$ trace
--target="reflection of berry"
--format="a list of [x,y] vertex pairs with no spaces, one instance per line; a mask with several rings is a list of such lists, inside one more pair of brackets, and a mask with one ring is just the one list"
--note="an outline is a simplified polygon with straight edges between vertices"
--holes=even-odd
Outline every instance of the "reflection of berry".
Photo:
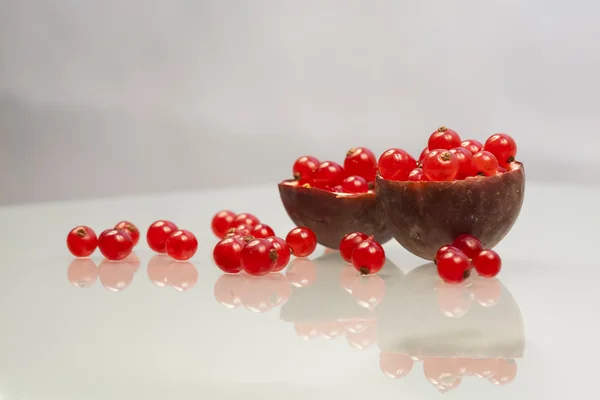
[[517,373],[517,365],[514,359],[498,359],[498,367],[496,372],[493,377],[490,378],[490,382],[496,385],[505,385],[512,382],[515,378]]
[[349,265],[342,268],[340,275],[340,284],[348,293],[353,294],[353,287],[355,280],[360,273],[352,266]]
[[409,374],[413,367],[414,361],[408,356],[404,354],[382,351],[380,354],[380,368],[383,373],[387,376],[394,379],[399,379],[403,378]]
[[435,386],[439,389],[442,387],[450,388],[454,387],[454,382],[460,377],[461,369],[459,365],[454,358],[431,357],[424,360],[423,363],[423,369],[425,377]]
[[316,266],[311,260],[304,258],[296,258],[291,261],[286,271],[286,276],[291,284],[296,287],[300,288],[304,288],[309,286],[313,284],[317,277],[317,271]]
[[341,335],[342,331],[342,325],[337,321],[328,321],[326,322],[322,322],[318,323],[318,331],[322,337],[328,340],[333,339]]
[[377,326],[376,321],[377,320],[373,319],[366,324],[366,329],[359,331],[352,332],[348,330],[346,332],[346,336],[348,344],[352,347],[357,349],[364,350],[372,346],[376,342],[377,338]]
[[96,280],[98,276],[98,269],[93,261],[88,258],[83,259],[74,259],[70,264],[67,271],[67,276],[69,281],[75,286],[81,288],[86,288],[91,286]]
[[157,254],[152,257],[149,262],[147,268],[147,274],[150,280],[156,285],[160,287],[164,287],[167,283],[167,278],[169,270],[170,263],[172,262],[171,258],[165,255]]
[[436,286],[436,292],[439,309],[441,313],[447,317],[455,318],[465,316],[471,307],[472,300],[471,299],[464,283],[452,284],[441,281]]
[[473,281],[473,283],[470,289],[474,300],[484,307],[493,307],[501,300],[501,283],[495,278],[488,278],[476,277]]
[[315,328],[315,324],[310,323],[306,322],[295,322],[294,325],[296,332],[297,335],[302,338],[307,339],[315,338],[318,334],[318,330]]
[[140,266],[140,260],[136,253],[134,252],[133,251],[130,255],[123,260],[125,262],[131,267],[134,272],[137,272]]
[[213,291],[215,299],[224,307],[232,309],[238,307],[241,303],[240,293],[244,282],[244,275],[223,275],[215,282]]
[[128,264],[124,261],[112,262],[104,259],[101,263],[98,269],[99,280],[106,289],[115,292],[119,292],[127,288],[133,282],[134,272]]
[[438,390],[442,393],[445,393],[459,386],[461,382],[461,378],[456,378],[456,379],[449,381],[443,381],[443,382],[436,385],[435,385]]
[[276,273],[272,273],[261,277],[246,276],[242,286],[240,296],[242,304],[250,311],[260,313],[266,312],[277,306],[284,304],[288,300],[291,293],[291,287],[287,279],[283,275]]
[[359,333],[369,329],[369,327],[376,324],[376,318],[356,318],[354,319],[348,319],[343,321],[342,324],[346,332],[353,333]]
[[356,299],[357,304],[372,311],[381,303],[385,295],[385,282],[377,275],[361,275],[356,277],[352,286],[352,296]]
[[474,375],[481,378],[489,378],[495,375],[499,367],[499,363],[497,359],[472,359],[469,363],[469,369],[472,373]]
[[186,291],[193,287],[197,283],[198,277],[198,272],[195,266],[188,262],[172,262],[169,267],[168,270],[167,282],[172,288],[178,291]]

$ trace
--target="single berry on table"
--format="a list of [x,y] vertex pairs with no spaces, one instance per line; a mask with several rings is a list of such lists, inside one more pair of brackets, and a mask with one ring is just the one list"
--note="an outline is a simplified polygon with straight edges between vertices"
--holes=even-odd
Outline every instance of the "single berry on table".
[[342,166],[335,162],[331,161],[325,161],[320,164],[315,172],[313,176],[313,182],[315,187],[322,189],[326,189],[329,187],[334,187],[341,184],[345,178],[346,174]]
[[248,274],[254,276],[259,276],[266,275],[274,269],[277,263],[278,257],[278,253],[273,244],[269,241],[265,239],[254,239],[246,244],[242,250],[241,255],[241,265],[243,270]]
[[114,228],[126,231],[130,236],[132,238],[134,247],[136,246],[139,241],[140,235],[139,230],[136,225],[128,221],[122,221],[117,224],[116,224]]
[[349,150],[344,161],[344,170],[348,176],[359,176],[363,178],[367,181],[374,181],[377,168],[377,159],[371,150],[363,147],[357,147]]
[[250,231],[250,235],[256,238],[266,238],[270,236],[274,236],[275,234],[272,228],[269,226],[265,224],[256,224]]
[[468,258],[472,259],[478,255],[483,249],[481,242],[475,237],[471,235],[467,234],[461,234],[453,241],[452,245],[462,251]]
[[382,268],[385,262],[385,252],[380,244],[373,240],[365,240],[357,245],[352,252],[351,259],[353,266],[362,274],[373,274],[379,272]]
[[362,242],[368,239],[369,237],[366,233],[360,232],[353,232],[344,236],[340,243],[339,251],[342,258],[349,263],[352,263],[351,257],[354,250],[357,245]]
[[462,251],[456,247],[452,245],[445,245],[441,247],[440,247],[437,252],[434,261],[435,265],[439,259],[445,252],[449,251],[453,251],[457,252]]
[[465,140],[460,143],[460,147],[466,148],[472,154],[474,154],[482,150],[483,147],[482,143],[476,140],[472,139],[467,139],[469,140]]
[[461,180],[466,179],[464,178],[475,176],[477,172],[474,167],[472,161],[472,155],[470,151],[465,148],[461,147],[457,147],[450,150],[450,151],[457,159],[459,163],[459,168],[455,179]]
[[458,173],[459,167],[460,165],[458,160],[453,153],[447,150],[443,150],[433,150],[427,155],[423,161],[423,173],[430,181],[452,181]]
[[390,180],[405,181],[407,180],[410,173],[417,165],[415,159],[408,153],[405,150],[397,148],[393,148],[385,151],[379,158],[378,167],[379,173],[382,178]]
[[499,165],[505,168],[511,163],[515,161],[515,157],[517,152],[517,146],[515,140],[507,134],[502,133],[500,134],[495,134],[489,137],[485,143],[483,149],[493,154],[497,159]]
[[310,156],[300,156],[295,162],[293,166],[293,175],[296,180],[301,181],[308,181],[312,180],[313,175],[320,163],[316,157]]
[[165,253],[166,251],[165,247],[166,241],[170,235],[174,232],[178,230],[177,225],[170,221],[166,220],[159,220],[152,223],[148,229],[146,237],[149,247],[154,251],[158,253]]
[[291,251],[286,241],[279,237],[274,236],[266,237],[266,240],[273,244],[274,247],[278,254],[278,259],[276,264],[274,268],[273,267],[273,272],[277,272],[282,270],[288,265],[291,255]]
[[342,189],[344,193],[356,194],[365,193],[369,192],[369,186],[367,182],[364,177],[358,176],[350,176],[345,178],[342,184]]
[[246,244],[241,238],[234,237],[223,239],[216,244],[213,250],[213,258],[217,266],[225,273],[237,273],[241,271],[241,254],[242,250]]
[[181,261],[189,260],[196,253],[198,246],[198,242],[194,234],[188,230],[178,230],[170,235],[166,241],[165,246],[167,254],[174,259]]
[[211,225],[212,230],[216,237],[221,238],[224,236],[231,227],[236,216],[236,214],[229,210],[222,210],[215,214],[212,220]]
[[125,259],[126,257],[130,255],[133,248],[133,241],[129,234],[126,231],[114,229],[108,229],[101,233],[98,239],[98,247],[105,258],[111,261],[116,261]]
[[286,241],[292,252],[295,257],[306,257],[313,253],[316,248],[317,244],[317,239],[315,233],[307,227],[296,227],[290,231],[286,237]]
[[498,162],[495,156],[491,153],[487,151],[483,150],[473,155],[472,160],[473,165],[478,175],[489,176],[494,176],[497,172],[498,166]]
[[430,135],[428,142],[428,148],[432,150],[435,149],[441,149],[448,150],[460,146],[461,140],[459,134],[453,130],[442,126]]
[[231,225],[232,227],[236,227],[240,225],[244,225],[249,228],[250,228],[260,223],[259,219],[255,216],[253,214],[247,213],[243,213],[236,215]]
[[499,255],[495,251],[488,249],[481,251],[478,255],[473,258],[473,263],[475,269],[479,275],[487,278],[491,278],[496,276],[500,272],[501,266],[501,259]]
[[470,275],[470,262],[468,257],[461,251],[448,250],[439,257],[437,261],[437,268],[439,276],[446,282],[451,283],[459,283],[465,280]]
[[66,243],[69,251],[76,257],[88,257],[95,251],[98,241],[96,234],[89,226],[77,226],[70,231],[67,236]]

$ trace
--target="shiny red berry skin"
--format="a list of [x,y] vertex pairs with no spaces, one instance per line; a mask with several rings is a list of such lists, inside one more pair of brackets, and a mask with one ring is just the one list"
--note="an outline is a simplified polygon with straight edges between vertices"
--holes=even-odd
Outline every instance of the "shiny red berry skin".
[[253,228],[252,227],[248,227],[244,224],[240,224],[236,226],[232,226],[223,237],[228,237],[233,235],[231,234],[236,234],[242,236],[248,236],[252,234],[250,233]]
[[419,163],[420,162],[425,158],[430,151],[428,147],[425,147],[420,154],[418,161],[419,159]]
[[433,150],[427,155],[423,161],[423,173],[430,181],[453,181],[458,173],[460,163],[454,154],[447,150],[437,149],[439,150]]
[[365,240],[357,245],[352,252],[351,261],[354,267],[363,275],[376,273],[380,271],[385,263],[385,252],[380,244],[373,240]]
[[471,235],[467,234],[461,234],[453,241],[452,245],[462,251],[468,258],[472,259],[478,255],[483,249],[481,242],[475,237]]
[[498,162],[495,156],[491,153],[487,151],[483,150],[473,155],[472,162],[474,167],[477,172],[477,175],[492,176],[497,173],[498,166]]
[[459,167],[458,172],[455,178],[459,180],[462,180],[468,177],[475,176],[477,172],[474,167],[472,161],[472,155],[470,151],[465,148],[461,147],[457,147],[450,150],[451,153],[456,157],[459,162]]
[[484,277],[489,278],[495,277],[500,271],[501,267],[501,258],[496,252],[492,250],[487,249],[482,251],[477,255],[473,259],[474,267],[478,274]]
[[396,148],[386,150],[380,157],[378,164],[379,173],[383,179],[402,181],[406,181],[410,172],[418,165],[412,156],[402,149]]
[[415,168],[410,173],[407,180],[413,182],[428,181],[427,177],[424,174],[422,168]]
[[213,232],[217,238],[222,238],[227,232],[231,227],[236,216],[236,214],[229,210],[222,210],[214,215],[211,223],[211,227]]
[[460,143],[460,147],[466,148],[472,154],[474,154],[482,150],[483,146],[482,143],[476,140],[472,139],[467,139],[469,140],[465,140]]
[[288,265],[291,255],[291,251],[288,245],[285,240],[279,237],[274,236],[266,237],[266,240],[272,243],[274,247],[278,254],[278,259],[276,264],[274,268],[273,267],[273,272],[277,272],[282,270]]
[[260,223],[259,219],[255,216],[253,214],[247,213],[241,213],[236,216],[233,221],[231,225],[231,227],[237,227],[240,225],[244,225],[248,228],[250,228]]
[[501,174],[507,172],[507,171],[504,167],[500,166],[498,166],[497,174]]
[[241,265],[243,270],[248,274],[254,276],[260,276],[265,275],[274,270],[278,259],[278,254],[273,244],[265,239],[254,239],[246,244],[241,253]]
[[291,249],[292,253],[295,257],[306,257],[312,254],[316,248],[317,244],[317,240],[316,236],[313,231],[308,228],[304,227],[296,227],[290,231],[286,237],[286,242]]
[[140,235],[139,230],[136,225],[128,221],[122,221],[117,224],[116,224],[114,228],[126,231],[130,236],[132,238],[134,247],[136,246],[139,241]]
[[495,134],[489,137],[485,143],[483,149],[492,153],[497,158],[499,165],[505,168],[511,163],[514,162],[517,151],[517,145],[514,139],[506,134],[502,133],[500,134]]
[[461,250],[451,245],[445,245],[441,247],[440,247],[437,252],[434,261],[436,265],[437,263],[437,262],[442,255],[446,252],[449,251],[453,251],[457,252],[461,251]]
[[223,239],[216,244],[213,250],[213,258],[216,264],[223,272],[235,274],[240,272],[242,270],[241,263],[241,254],[242,250],[246,244],[246,242],[240,238],[233,237]]
[[133,241],[129,234],[126,231],[114,229],[108,229],[101,233],[98,239],[98,247],[105,258],[111,261],[123,260],[130,255],[133,248]]
[[177,225],[170,221],[164,220],[159,220],[152,223],[148,229],[146,237],[149,247],[154,251],[158,253],[165,253],[166,251],[165,247],[166,241],[171,234],[178,230]]
[[459,147],[461,142],[460,136],[454,130],[444,127],[439,127],[436,131],[432,133],[428,141],[428,149],[443,149],[447,150],[451,149],[455,147]]
[[341,184],[345,178],[346,174],[342,166],[335,162],[331,161],[326,161],[321,163],[315,172],[313,176],[313,182],[314,186],[321,189],[325,189],[334,187]]
[[188,230],[177,230],[168,237],[165,244],[166,253],[174,259],[180,261],[189,260],[196,253],[198,246],[198,241],[194,234]]
[[272,228],[269,226],[265,224],[256,224],[250,231],[250,235],[254,237],[255,238],[266,238],[270,236],[274,236],[275,234]]
[[439,257],[437,261],[437,268],[439,276],[446,282],[451,283],[459,283],[465,280],[469,276],[470,268],[470,262],[468,257],[461,251],[448,250]]
[[345,178],[342,184],[342,189],[344,193],[356,194],[365,193],[369,192],[369,186],[367,182],[364,177],[358,176],[350,176]]
[[344,236],[340,243],[339,251],[342,258],[349,263],[352,263],[352,258],[351,260],[352,253],[357,245],[362,242],[368,239],[369,237],[368,235],[362,232],[354,232],[348,234]]
[[296,180],[311,181],[314,173],[318,167],[320,163],[316,157],[310,156],[300,156],[295,162],[293,166],[293,175]]
[[77,226],[70,231],[67,236],[66,243],[69,251],[76,257],[88,257],[95,251],[98,241],[96,234],[89,226]]
[[344,160],[344,170],[348,176],[359,176],[363,178],[367,181],[374,181],[377,169],[377,158],[369,148],[360,147],[349,149]]

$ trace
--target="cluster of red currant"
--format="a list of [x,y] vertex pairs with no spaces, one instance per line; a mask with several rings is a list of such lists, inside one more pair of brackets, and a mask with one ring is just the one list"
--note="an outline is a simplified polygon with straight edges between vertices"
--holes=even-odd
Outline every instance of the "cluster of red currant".
[[[114,228],[105,230],[97,237],[94,231],[89,226],[78,226],[72,229],[67,236],[67,247],[72,254],[77,257],[88,257],[98,248],[106,259],[113,261],[122,260],[129,256],[140,238],[139,230],[134,224],[128,221],[120,221]],[[194,234],[187,230],[180,230],[172,221],[158,220],[149,226],[146,237],[149,247],[158,253],[166,253],[175,260],[188,260],[196,253],[198,242]]]
[[449,245],[442,246],[437,253],[435,259],[439,276],[445,281],[451,283],[459,283],[465,280],[470,274],[473,267],[480,276],[487,278],[495,277],[499,272],[501,268],[501,258],[495,251],[488,249],[484,249],[480,241],[472,235],[463,234],[458,237]]
[[288,233],[285,240],[276,236],[272,228],[260,222],[254,215],[247,213],[236,214],[228,210],[219,211],[213,218],[211,225],[214,234],[221,239],[214,248],[213,257],[216,264],[225,273],[238,273],[243,270],[248,274],[254,276],[261,276],[273,272],[280,271],[286,267],[292,254],[297,257],[306,257],[313,253],[317,245],[316,234],[306,227],[296,227]]
[[385,252],[382,246],[370,236],[362,232],[353,232],[344,236],[340,243],[339,251],[343,259],[352,264],[362,275],[373,274],[379,272],[385,263]]

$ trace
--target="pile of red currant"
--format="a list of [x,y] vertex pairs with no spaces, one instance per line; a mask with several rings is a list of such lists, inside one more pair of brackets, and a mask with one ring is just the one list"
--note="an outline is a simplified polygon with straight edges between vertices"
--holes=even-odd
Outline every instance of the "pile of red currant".
[[442,246],[437,253],[435,259],[439,276],[445,281],[451,283],[459,283],[465,280],[470,274],[473,268],[481,276],[487,278],[495,277],[500,271],[501,267],[501,258],[496,252],[490,249],[484,249],[480,241],[475,236],[464,234],[459,236],[449,245]]
[[382,246],[370,236],[362,232],[355,232],[347,234],[341,241],[339,249],[341,257],[346,261],[350,263],[363,275],[374,274],[381,270],[385,263],[385,252]]
[[214,234],[221,239],[214,248],[213,257],[216,264],[223,272],[235,274],[243,271],[252,276],[262,276],[272,272],[278,272],[286,267],[292,254],[297,257],[306,257],[313,253],[317,245],[317,238],[313,231],[305,227],[297,227],[291,230],[284,239],[276,236],[272,228],[265,224],[260,223],[257,217],[248,213],[236,214],[228,210],[219,211],[213,218],[211,226]]
[[[105,230],[97,237],[94,231],[89,226],[77,226],[70,231],[67,237],[67,247],[72,254],[77,257],[88,257],[98,248],[104,257],[111,261],[123,260],[129,256],[141,237],[138,228],[132,223],[128,221],[120,221],[114,228]],[[175,260],[181,261],[190,259],[196,252],[199,243],[194,234],[187,230],[181,230],[173,222],[165,220],[158,220],[149,226],[146,237],[149,247],[158,253],[166,253]]]

